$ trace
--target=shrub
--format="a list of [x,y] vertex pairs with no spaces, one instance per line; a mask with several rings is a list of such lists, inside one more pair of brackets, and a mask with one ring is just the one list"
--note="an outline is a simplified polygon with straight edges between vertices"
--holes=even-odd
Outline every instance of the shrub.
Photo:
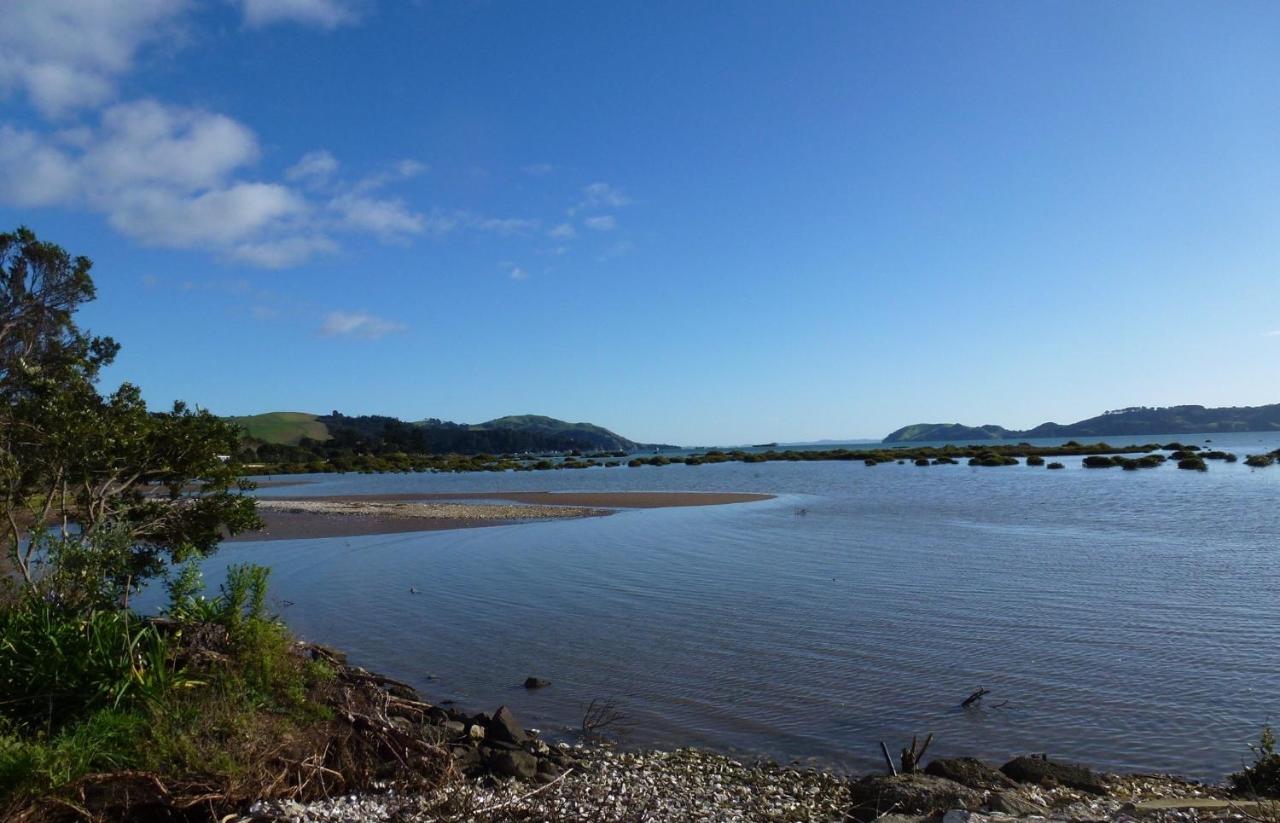
[[1254,762],[1239,772],[1229,776],[1232,791],[1241,795],[1280,797],[1280,754],[1277,753],[1275,736],[1270,726],[1264,726],[1258,743],[1249,746],[1254,755]]
[[1203,471],[1207,471],[1207,466],[1204,460],[1197,457],[1187,457],[1179,460],[1177,465],[1179,469]]
[[1086,468],[1109,468],[1117,465],[1116,461],[1110,456],[1094,455],[1083,458],[1082,465]]
[[1250,455],[1244,460],[1245,465],[1256,468],[1271,466],[1275,461],[1275,457],[1271,454],[1263,454],[1261,455]]

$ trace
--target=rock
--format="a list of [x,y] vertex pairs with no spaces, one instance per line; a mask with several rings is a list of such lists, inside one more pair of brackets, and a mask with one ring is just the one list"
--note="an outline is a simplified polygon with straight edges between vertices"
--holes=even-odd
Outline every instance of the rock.
[[1105,795],[1107,790],[1100,778],[1089,768],[1078,764],[1059,763],[1049,760],[1044,754],[1016,757],[1001,767],[1000,771],[1009,777],[1019,782],[1043,786],[1064,786],[1099,795]]
[[517,744],[521,744],[527,739],[527,735],[516,719],[513,713],[506,706],[500,706],[486,726],[486,731],[489,737],[498,740]]
[[984,799],[980,792],[945,778],[916,773],[893,776],[883,775],[872,775],[853,782],[849,787],[852,804],[851,812],[857,820],[870,821],[885,813],[913,815],[929,815],[959,808],[979,809]]
[[998,791],[992,793],[988,801],[988,808],[992,811],[1019,817],[1036,816],[1047,816],[1048,812],[1046,808],[1023,797],[1012,791]]
[[561,775],[561,769],[554,763],[548,759],[540,759],[537,764],[537,770],[539,774],[547,773],[554,777]]
[[537,772],[537,758],[526,752],[520,751],[496,750],[489,762],[490,766],[496,773],[506,776],[514,777],[521,780],[532,779]]
[[465,772],[477,769],[482,765],[482,757],[477,749],[467,746],[456,746],[450,749],[455,762],[460,769]]
[[965,810],[957,809],[947,811],[943,816],[941,823],[988,823],[992,819],[981,814]]
[[453,720],[447,720],[441,726],[449,733],[460,736],[466,733],[466,726],[461,722]]
[[551,685],[551,681],[541,678],[530,676],[524,682],[524,688],[531,690],[544,688]]
[[933,759],[924,770],[926,774],[949,779],[968,787],[980,790],[993,790],[1015,787],[1015,781],[993,767],[975,758],[967,757]]

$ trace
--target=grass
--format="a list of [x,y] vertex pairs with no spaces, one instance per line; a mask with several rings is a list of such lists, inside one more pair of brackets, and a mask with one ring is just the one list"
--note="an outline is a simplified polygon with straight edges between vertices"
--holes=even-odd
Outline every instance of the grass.
[[302,799],[370,787],[374,780],[397,776],[383,740],[362,730],[353,718],[375,714],[379,694],[342,680],[331,663],[309,656],[281,624],[264,611],[267,571],[257,566],[233,567],[218,597],[200,596],[190,569],[170,584],[171,603],[166,617],[148,620],[120,608],[85,613],[37,596],[22,598],[0,612],[0,820],[42,820],[63,807],[93,805],[92,813],[104,819],[133,819],[139,808],[167,807],[190,800],[203,812],[241,807],[250,800],[277,797]]
[[232,422],[243,426],[250,437],[272,444],[297,445],[304,437],[323,442],[331,438],[327,426],[317,419],[317,415],[298,412],[274,412],[255,415],[228,418]]

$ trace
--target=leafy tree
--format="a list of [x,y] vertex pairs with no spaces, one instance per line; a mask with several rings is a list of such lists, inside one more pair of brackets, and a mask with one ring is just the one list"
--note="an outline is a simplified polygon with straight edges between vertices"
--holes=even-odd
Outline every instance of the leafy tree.
[[[203,410],[193,411],[181,402],[162,414],[149,411],[137,387],[127,383],[105,396],[95,386],[100,369],[113,358],[118,346],[108,338],[94,338],[75,324],[74,310],[94,296],[89,260],[76,257],[22,229],[0,236],[0,511],[6,553],[27,588],[58,586],[62,596],[107,597],[163,570],[166,558],[177,562],[213,551],[223,536],[258,526],[253,500],[242,493],[252,486],[241,478],[236,464],[226,458],[238,449],[239,429]],[[92,575],[68,575],[53,567],[71,556],[60,550],[77,532],[91,539],[75,541],[77,568],[94,570]],[[60,536],[51,544],[44,533],[54,527]],[[95,559],[83,556],[95,546],[103,548]]]

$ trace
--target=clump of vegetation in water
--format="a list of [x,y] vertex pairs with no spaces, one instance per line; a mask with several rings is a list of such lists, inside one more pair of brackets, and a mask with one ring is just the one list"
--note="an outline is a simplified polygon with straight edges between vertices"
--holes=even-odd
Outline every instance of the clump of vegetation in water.
[[1207,465],[1204,460],[1198,457],[1189,457],[1178,460],[1177,468],[1185,470],[1207,471]]
[[1110,456],[1092,455],[1084,457],[1081,464],[1086,468],[1110,468],[1118,464]]
[[1018,465],[1018,460],[1011,456],[994,452],[983,452],[973,457],[968,461],[968,465],[975,466],[995,467],[1013,465]]
[[1237,456],[1236,454],[1218,450],[1212,451],[1204,451],[1199,455],[1202,459],[1211,460],[1221,460],[1230,463],[1237,462]]
[[917,466],[927,466],[931,465],[930,460],[925,457],[920,457],[915,459],[914,464]]
[[1280,797],[1280,753],[1277,753],[1275,736],[1270,726],[1264,726],[1258,743],[1250,745],[1255,761],[1240,772],[1230,775],[1229,779],[1233,792],[1241,795],[1252,796]]
[[1051,462],[1047,464],[1046,468],[1050,470],[1060,470],[1065,468],[1064,464],[1060,462]]
[[1271,465],[1275,462],[1276,458],[1272,453],[1257,455],[1250,455],[1244,460],[1245,465],[1256,468],[1266,467]]
[[1029,455],[1026,460],[1026,464],[1029,466],[1041,466],[1045,465],[1045,460],[1042,456],[1036,455]]

